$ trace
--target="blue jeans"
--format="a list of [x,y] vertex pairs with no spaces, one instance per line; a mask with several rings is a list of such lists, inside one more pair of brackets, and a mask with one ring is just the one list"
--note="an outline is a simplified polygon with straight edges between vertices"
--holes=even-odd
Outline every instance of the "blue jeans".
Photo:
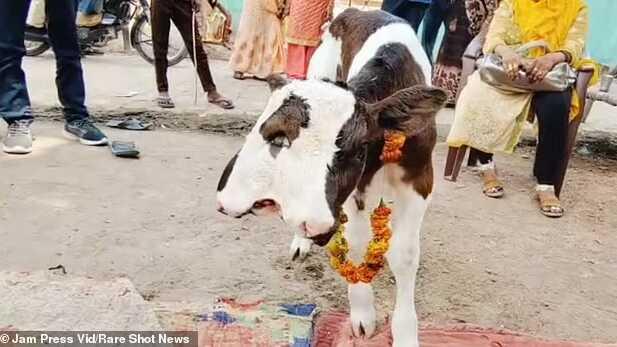
[[[82,68],[75,22],[75,0],[54,0],[46,2],[47,28],[51,45],[54,51],[56,59],[56,82],[59,99],[63,107],[63,112],[67,122],[79,119],[84,119],[89,117],[85,103],[85,94]],[[24,32],[30,0],[0,0],[0,115],[9,123],[16,120],[32,118],[31,106],[24,72],[21,66],[25,53],[24,40]]]
[[426,9],[429,7],[429,3],[418,2],[407,0],[384,0],[381,9],[405,20],[412,26],[416,33],[425,14]]
[[440,3],[440,1],[433,1],[425,14],[423,21],[423,34],[421,39],[422,45],[429,58],[430,61],[433,62],[433,52],[435,43],[441,26],[446,19],[448,8]]

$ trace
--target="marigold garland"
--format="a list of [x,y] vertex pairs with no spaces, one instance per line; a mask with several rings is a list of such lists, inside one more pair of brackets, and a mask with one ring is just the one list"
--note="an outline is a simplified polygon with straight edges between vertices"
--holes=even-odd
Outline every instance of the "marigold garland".
[[[349,247],[343,234],[345,229],[344,225],[347,221],[347,217],[342,211],[340,215],[339,227],[332,239],[328,245],[328,249],[331,255],[330,260],[331,265],[347,282],[355,284],[359,282],[370,283],[374,278],[378,272],[384,265],[384,257],[389,248],[389,241],[392,235],[390,227],[390,221],[391,209],[386,206],[382,198],[378,207],[373,210],[370,220],[373,233],[373,239],[369,242],[363,263],[356,265],[351,261],[346,258],[349,251]],[[395,163],[400,161],[402,157],[402,149],[405,143],[406,137],[403,133],[396,131],[386,131],[384,138],[384,145],[380,159],[386,163]]]
[[388,250],[389,246],[389,241],[392,235],[389,225],[391,210],[381,199],[379,206],[372,211],[371,218],[371,224],[373,231],[373,239],[369,242],[363,263],[356,265],[347,258],[349,247],[344,236],[344,225],[347,221],[346,215],[342,212],[338,230],[328,245],[328,249],[331,255],[330,260],[331,265],[347,282],[355,284],[359,282],[370,283],[379,271],[384,265],[385,254]]

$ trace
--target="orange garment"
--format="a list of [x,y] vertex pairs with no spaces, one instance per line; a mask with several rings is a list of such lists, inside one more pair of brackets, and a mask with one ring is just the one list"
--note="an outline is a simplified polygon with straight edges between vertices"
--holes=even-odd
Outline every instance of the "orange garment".
[[286,39],[289,44],[308,46],[314,47],[319,44],[321,36],[321,29],[324,24],[332,15],[334,0],[292,0],[289,7],[288,25]]
[[317,47],[312,47],[292,44],[288,44],[286,74],[287,72],[288,77],[295,79],[306,79],[307,72],[310,60],[315,51]]

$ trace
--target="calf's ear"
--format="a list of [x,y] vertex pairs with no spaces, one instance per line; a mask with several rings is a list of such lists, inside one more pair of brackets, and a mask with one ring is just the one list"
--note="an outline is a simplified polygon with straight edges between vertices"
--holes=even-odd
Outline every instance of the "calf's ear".
[[271,74],[273,75],[269,75],[266,79],[267,82],[271,92],[273,92],[283,87],[289,83],[291,82],[279,74]]
[[366,113],[368,129],[368,136],[372,139],[382,137],[384,130],[395,130],[400,131],[409,136],[413,136],[421,132],[433,123],[437,112],[441,109],[447,100],[447,93],[441,89],[423,85],[417,85],[412,87],[400,90],[388,97],[376,103],[366,105]]

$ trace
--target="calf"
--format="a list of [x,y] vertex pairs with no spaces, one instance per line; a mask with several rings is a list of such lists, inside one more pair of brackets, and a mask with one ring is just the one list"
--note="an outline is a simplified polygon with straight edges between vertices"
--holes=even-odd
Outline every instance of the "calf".
[[[413,298],[419,258],[419,232],[432,190],[433,182],[432,153],[436,140],[435,115],[445,102],[447,96],[442,90],[429,87],[430,64],[411,27],[400,19],[381,11],[362,12],[356,9],[348,9],[334,19],[327,30],[309,68],[310,80],[289,82],[281,78],[270,78],[269,83],[272,94],[264,111],[242,147],[225,168],[218,186],[217,202],[219,211],[230,216],[241,217],[247,214],[277,214],[300,235],[293,241],[307,243],[306,238],[324,246],[338,227],[342,210],[348,217],[345,234],[350,249],[348,256],[355,264],[361,263],[371,237],[370,214],[382,198],[391,203],[392,213],[391,225],[393,232],[386,258],[396,278],[396,303],[392,319],[394,346],[418,346],[416,313]],[[376,317],[372,287],[369,283],[349,284],[348,293],[354,335],[370,335],[374,332]],[[380,159],[386,130],[397,130],[406,134],[402,160],[395,164],[384,164]]]

